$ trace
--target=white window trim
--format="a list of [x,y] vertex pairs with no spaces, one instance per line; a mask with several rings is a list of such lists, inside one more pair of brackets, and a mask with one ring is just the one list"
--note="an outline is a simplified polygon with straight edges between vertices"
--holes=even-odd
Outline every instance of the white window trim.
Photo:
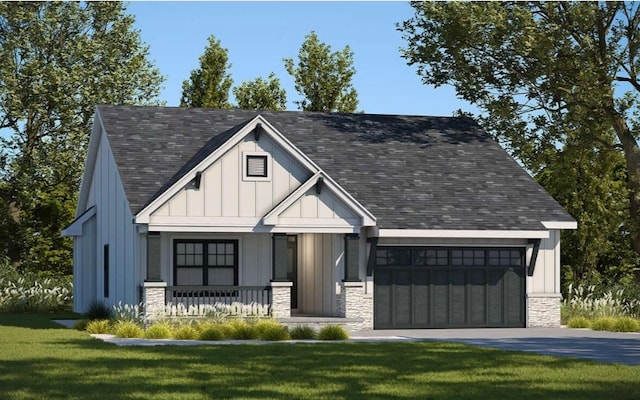
[[[273,171],[272,164],[272,158],[270,154],[265,152],[242,152],[242,172],[243,170],[242,179],[244,181],[261,181],[263,182],[272,180]],[[248,156],[257,156],[266,157],[267,171],[267,177],[262,177],[248,176],[247,165],[247,160]]]

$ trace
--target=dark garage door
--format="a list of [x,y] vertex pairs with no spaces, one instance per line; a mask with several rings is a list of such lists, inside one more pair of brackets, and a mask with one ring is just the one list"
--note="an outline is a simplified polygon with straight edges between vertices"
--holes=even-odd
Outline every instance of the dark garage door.
[[524,248],[472,248],[414,247],[381,247],[377,249],[374,276],[374,327],[378,329],[403,328],[505,327],[524,327],[525,285]]

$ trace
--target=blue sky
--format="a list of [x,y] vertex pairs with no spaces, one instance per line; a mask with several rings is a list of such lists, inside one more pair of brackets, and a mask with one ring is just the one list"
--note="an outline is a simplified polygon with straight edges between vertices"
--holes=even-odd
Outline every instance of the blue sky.
[[[368,113],[391,114],[434,115],[450,116],[457,109],[471,109],[467,103],[457,99],[453,88],[445,87],[436,89],[422,84],[413,67],[409,67],[400,56],[399,48],[406,45],[394,25],[411,17],[414,11],[407,2],[284,2],[130,2],[127,11],[134,16],[143,41],[150,47],[150,57],[167,79],[161,96],[168,106],[178,106],[182,83],[199,64],[198,58],[203,52],[209,36],[214,35],[229,52],[234,87],[245,81],[267,76],[270,72],[274,72],[287,92],[287,110],[297,109],[293,101],[301,98],[295,90],[293,79],[284,69],[282,58],[291,57],[297,62],[297,54],[305,36],[314,29],[321,41],[331,45],[333,52],[349,45],[354,53],[356,73],[353,83],[359,95],[359,109]],[[230,91],[231,101],[235,101]]]

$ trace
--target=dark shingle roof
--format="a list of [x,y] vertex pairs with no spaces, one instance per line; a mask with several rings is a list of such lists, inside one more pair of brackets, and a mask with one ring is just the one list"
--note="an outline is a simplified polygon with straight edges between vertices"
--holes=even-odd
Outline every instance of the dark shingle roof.
[[331,114],[299,112],[274,112],[122,106],[98,106],[130,206],[134,215],[200,161],[227,140],[252,118],[260,114],[374,215],[381,229],[416,229],[531,230],[544,229],[539,221],[574,221],[570,215],[472,120],[463,118],[356,114]]

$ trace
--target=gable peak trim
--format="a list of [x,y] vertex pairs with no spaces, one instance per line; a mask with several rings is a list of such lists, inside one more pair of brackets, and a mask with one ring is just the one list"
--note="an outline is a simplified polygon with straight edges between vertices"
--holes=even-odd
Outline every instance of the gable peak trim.
[[317,165],[265,119],[262,115],[259,114],[246,122],[237,132],[187,172],[162,193],[135,215],[135,223],[147,224],[152,213],[159,208],[185,187],[194,178],[197,171],[202,171],[214,163],[229,150],[236,146],[247,136],[253,133],[258,129],[262,135],[267,134],[283,149],[289,153],[313,174],[321,170]]
[[320,194],[320,189],[325,187],[330,190],[356,214],[361,218],[361,226],[374,226],[376,223],[376,217],[372,214],[363,206],[359,203],[347,192],[327,175],[323,170],[317,172],[265,215],[261,221],[266,225],[277,226],[279,216],[315,186],[317,195]]

